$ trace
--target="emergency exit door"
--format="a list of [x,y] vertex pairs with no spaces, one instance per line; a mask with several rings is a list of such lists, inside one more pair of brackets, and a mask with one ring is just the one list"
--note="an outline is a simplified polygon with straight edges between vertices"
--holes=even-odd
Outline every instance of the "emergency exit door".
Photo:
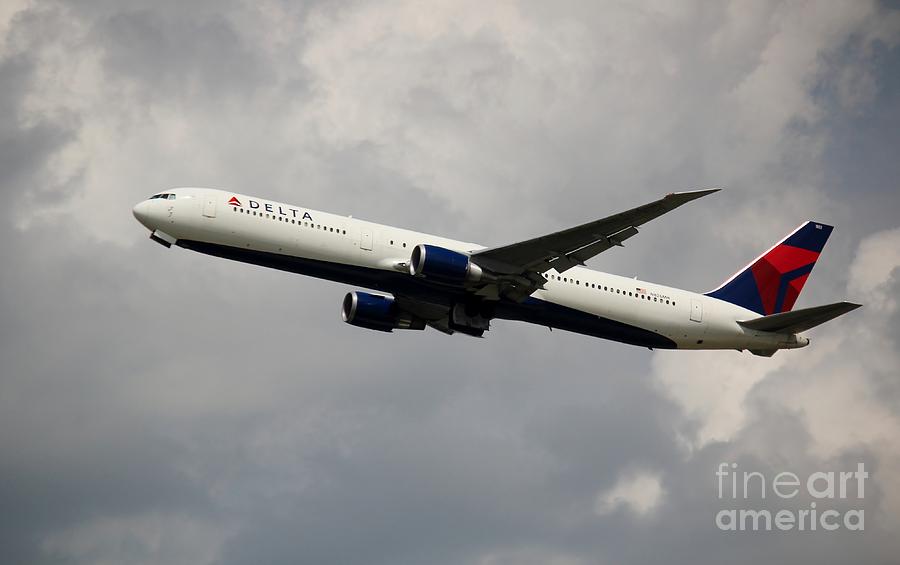
[[363,250],[372,250],[373,237],[371,230],[363,228],[361,231],[360,240],[360,248]]
[[216,218],[216,210],[217,196],[213,193],[207,193],[204,198],[203,209],[203,216],[211,218]]
[[699,300],[691,299],[691,309],[690,320],[697,322],[702,322],[702,304]]

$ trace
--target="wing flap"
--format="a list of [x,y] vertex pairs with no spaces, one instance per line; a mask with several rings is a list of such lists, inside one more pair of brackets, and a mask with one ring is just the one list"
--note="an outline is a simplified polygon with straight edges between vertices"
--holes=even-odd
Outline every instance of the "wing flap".
[[558,273],[562,273],[572,267],[578,265],[584,265],[585,261],[615,246],[623,246],[623,241],[637,234],[638,230],[633,225],[628,227],[569,253],[561,255],[549,263],[550,267],[555,269]]

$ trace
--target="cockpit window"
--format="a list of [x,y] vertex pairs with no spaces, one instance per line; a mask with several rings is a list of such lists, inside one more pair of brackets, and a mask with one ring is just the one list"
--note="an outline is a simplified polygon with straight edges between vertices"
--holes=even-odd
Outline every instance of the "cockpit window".
[[171,193],[160,193],[162,194],[157,194],[150,197],[149,199],[161,199],[174,200],[176,197],[176,195]]

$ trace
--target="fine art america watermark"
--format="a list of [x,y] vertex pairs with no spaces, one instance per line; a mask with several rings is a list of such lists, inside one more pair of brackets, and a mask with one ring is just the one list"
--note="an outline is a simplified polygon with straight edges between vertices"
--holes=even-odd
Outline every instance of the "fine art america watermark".
[[[716,470],[717,494],[723,507],[715,516],[716,527],[724,531],[833,531],[842,529],[850,531],[863,531],[865,527],[864,508],[854,507],[854,501],[862,501],[865,496],[865,482],[869,475],[863,463],[858,463],[855,471],[819,471],[803,476],[787,471],[767,474],[757,471],[745,471],[735,463],[721,462]],[[776,509],[768,508],[774,500]]]

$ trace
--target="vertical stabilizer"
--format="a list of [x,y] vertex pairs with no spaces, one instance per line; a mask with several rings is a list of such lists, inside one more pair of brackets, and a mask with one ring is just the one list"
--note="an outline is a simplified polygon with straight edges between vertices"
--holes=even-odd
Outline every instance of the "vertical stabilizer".
[[807,221],[782,240],[734,275],[717,288],[705,294],[751,310],[763,316],[791,311],[825,244],[834,227],[822,223]]

